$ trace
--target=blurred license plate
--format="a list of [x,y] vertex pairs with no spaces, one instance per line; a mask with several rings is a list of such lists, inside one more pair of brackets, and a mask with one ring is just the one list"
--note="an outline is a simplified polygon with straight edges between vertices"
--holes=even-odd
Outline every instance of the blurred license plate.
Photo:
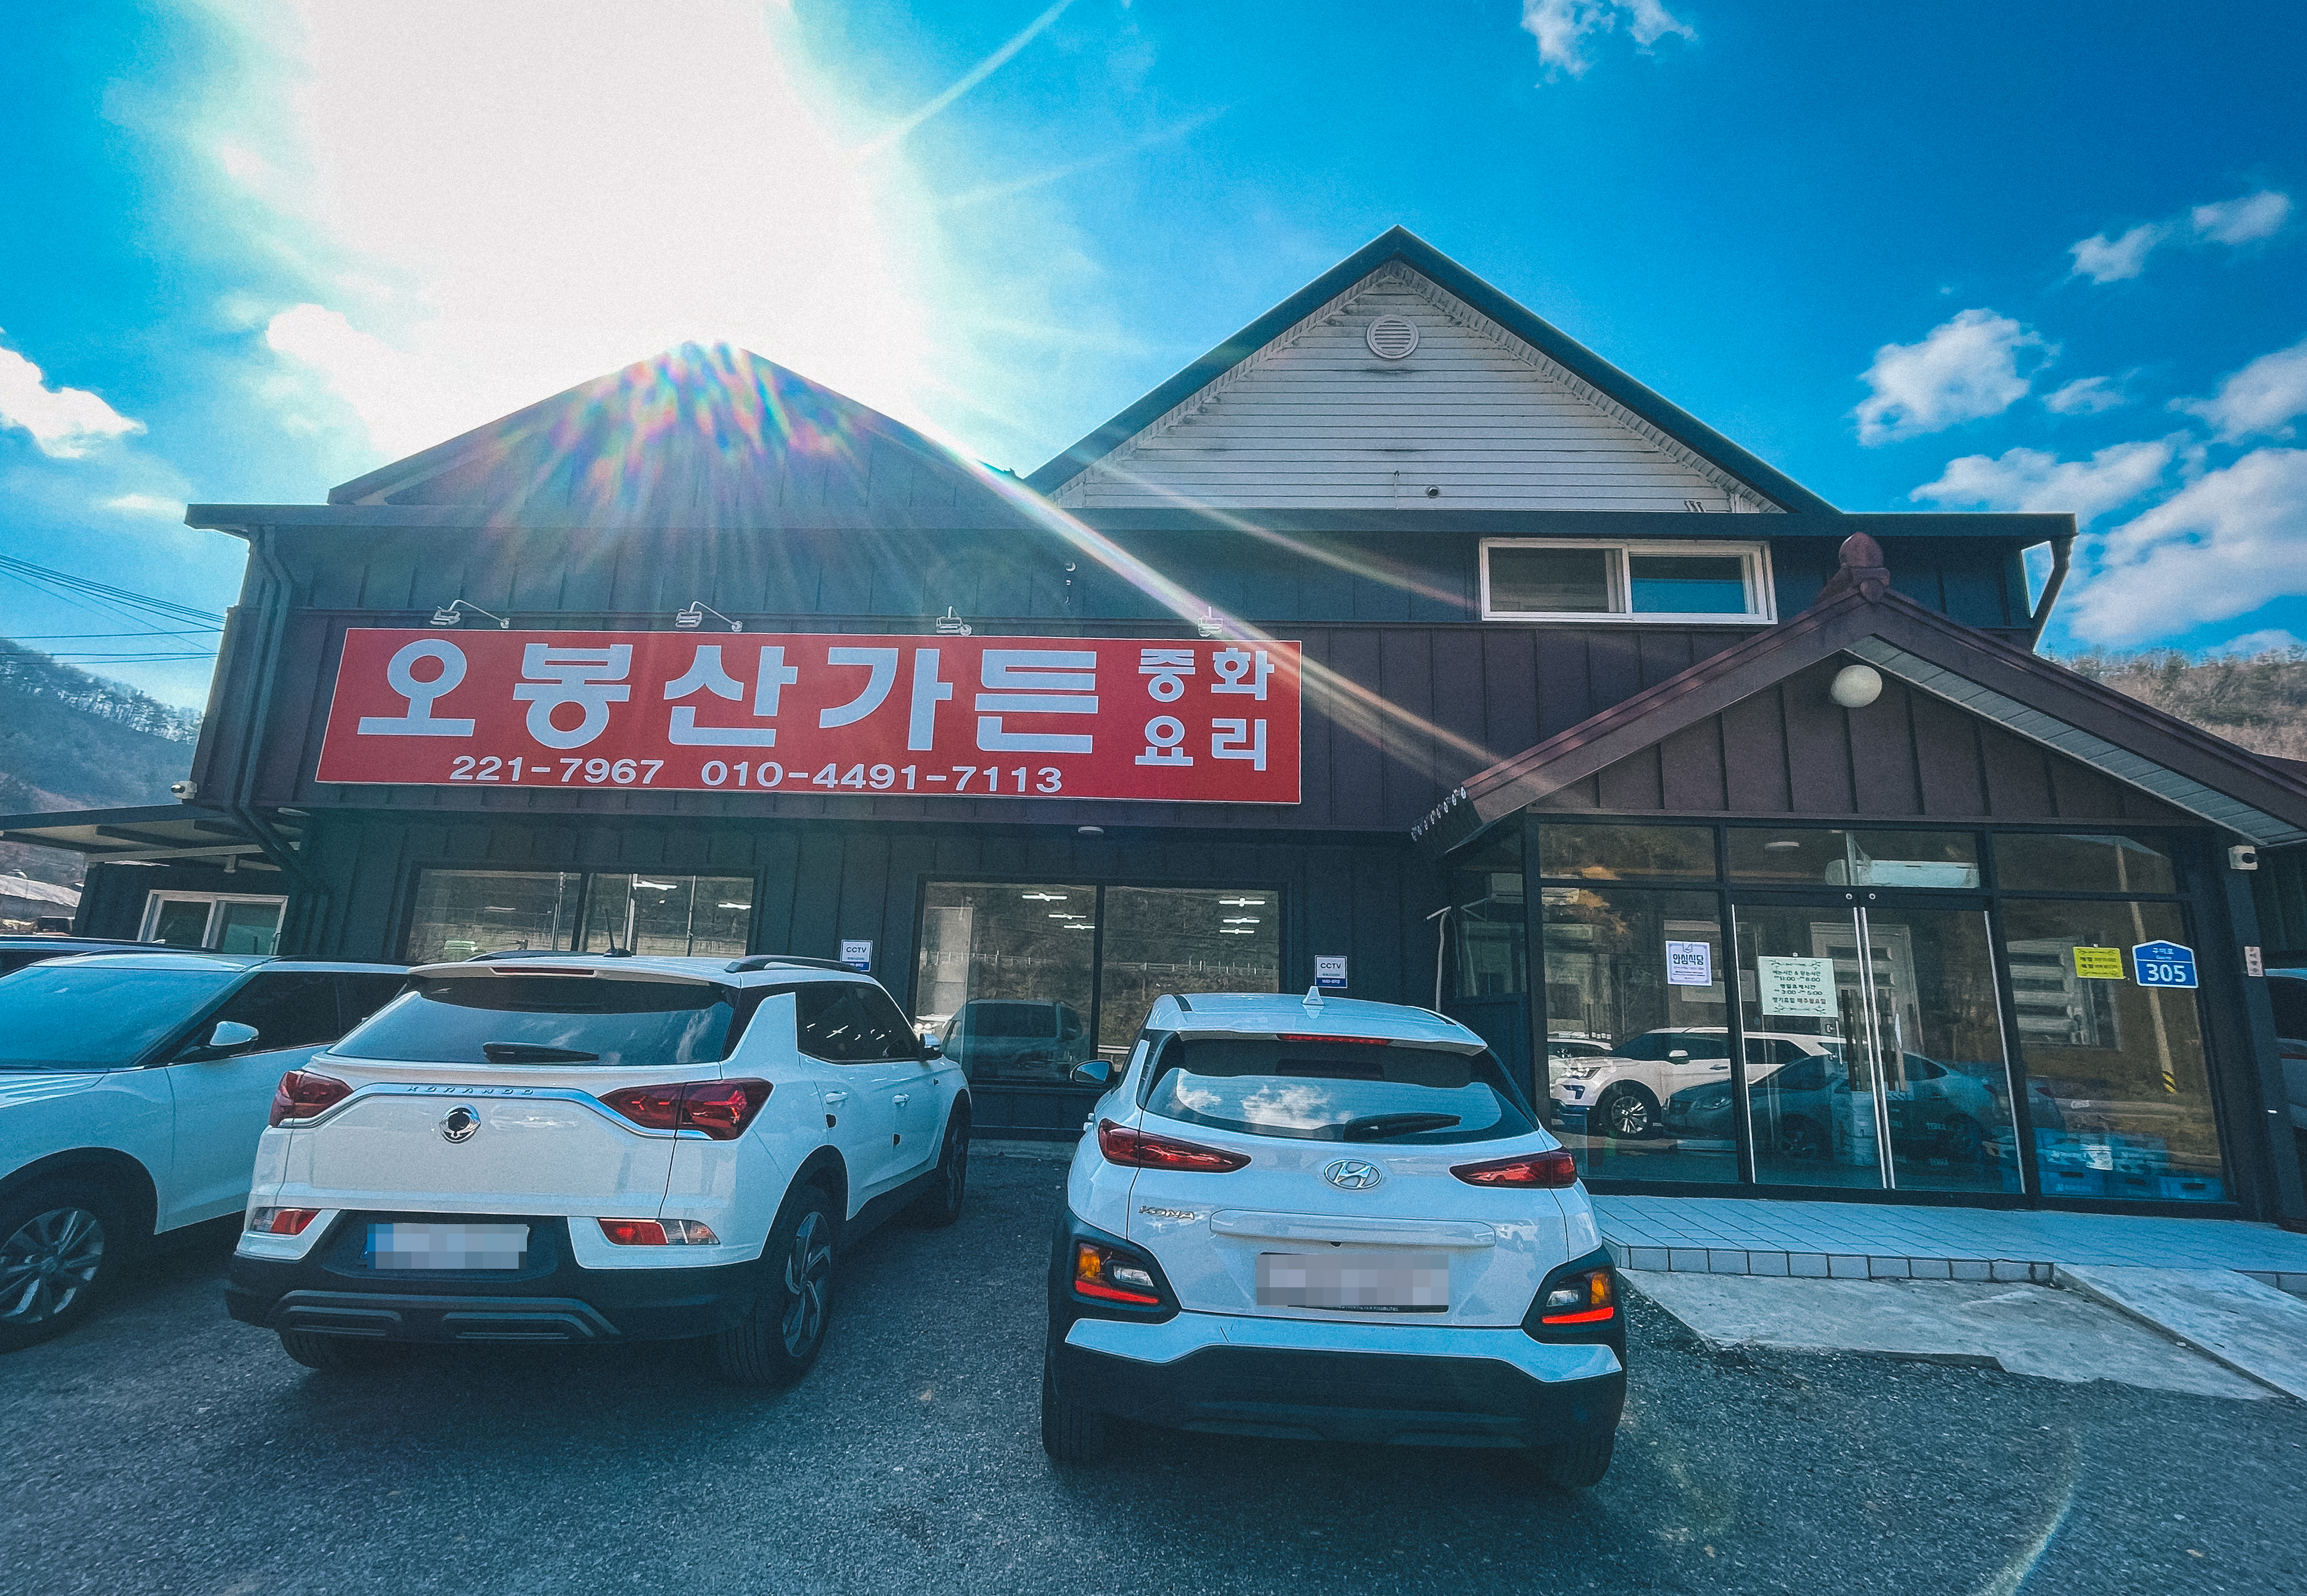
[[517,1269],[525,1262],[528,1229],[525,1225],[468,1225],[426,1223],[370,1224],[367,1234],[366,1262],[375,1270],[408,1270]]
[[1262,1253],[1257,1259],[1256,1301],[1260,1305],[1343,1309],[1373,1311],[1444,1312],[1449,1308],[1449,1276],[1447,1254],[1390,1252],[1370,1253],[1334,1251],[1320,1254]]

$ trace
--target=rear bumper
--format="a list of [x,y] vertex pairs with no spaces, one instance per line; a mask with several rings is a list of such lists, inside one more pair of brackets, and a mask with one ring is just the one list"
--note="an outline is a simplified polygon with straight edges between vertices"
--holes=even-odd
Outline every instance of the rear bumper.
[[1052,1347],[1053,1374],[1071,1398],[1116,1416],[1182,1430],[1367,1444],[1539,1447],[1610,1434],[1617,1425],[1625,1397],[1625,1365],[1609,1344],[1543,1344],[1521,1329],[1379,1326],[1182,1313],[1158,1323],[1085,1318],[1075,1320]]
[[[348,1237],[332,1234],[300,1260],[281,1261],[236,1255],[228,1265],[227,1310],[236,1320],[279,1331],[304,1331],[374,1340],[424,1343],[524,1342],[575,1344],[690,1338],[733,1327],[750,1313],[759,1292],[759,1262],[690,1268],[582,1269],[572,1261],[561,1220],[532,1220],[531,1264],[515,1274],[468,1278],[448,1273],[382,1274],[358,1267]],[[339,1227],[373,1216],[345,1216]]]

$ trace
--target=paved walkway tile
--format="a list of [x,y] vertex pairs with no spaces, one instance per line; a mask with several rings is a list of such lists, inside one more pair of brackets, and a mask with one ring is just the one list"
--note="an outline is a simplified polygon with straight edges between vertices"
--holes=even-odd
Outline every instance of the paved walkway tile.
[[1931,1208],[1771,1199],[1611,1196],[1593,1199],[1605,1240],[1623,1267],[1675,1272],[1788,1275],[1840,1278],[1935,1278],[2049,1283],[2057,1266],[2217,1269],[2241,1272],[2281,1291],[2307,1296],[2307,1238],[2266,1225],[2228,1220],[2033,1211]]

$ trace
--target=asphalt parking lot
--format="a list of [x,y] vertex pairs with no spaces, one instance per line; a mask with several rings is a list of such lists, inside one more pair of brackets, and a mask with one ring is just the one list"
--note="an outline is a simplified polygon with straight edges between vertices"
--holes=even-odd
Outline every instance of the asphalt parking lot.
[[219,1297],[228,1229],[149,1263],[81,1333],[0,1360],[0,1591],[47,1593],[764,1592],[1774,1591],[1962,1593],[2307,1591],[2307,1409],[2289,1401],[2243,1402],[1862,1358],[1707,1353],[1649,1303],[1634,1304],[1632,1403],[1611,1476],[1591,1493],[1538,1486],[1504,1453],[1327,1448],[1132,1430],[1095,1469],[1057,1469],[1037,1444],[1042,1267],[1062,1169],[1051,1162],[981,1157],[965,1218],[950,1232],[885,1228],[846,1259],[832,1344],[799,1388],[768,1395],[722,1387],[708,1358],[677,1345],[415,1353],[386,1371],[324,1377],[290,1363],[269,1335],[226,1319]]

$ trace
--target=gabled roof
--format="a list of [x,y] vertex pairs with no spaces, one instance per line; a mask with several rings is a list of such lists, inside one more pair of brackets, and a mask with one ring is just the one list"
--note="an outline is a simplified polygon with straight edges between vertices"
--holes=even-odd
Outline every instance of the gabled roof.
[[1048,495],[1107,457],[1316,313],[1393,265],[1408,268],[1595,392],[1604,408],[1616,407],[1787,511],[1833,515],[1835,508],[1632,378],[1405,229],[1397,226],[1232,336],[1033,474],[1027,484]]
[[1437,852],[1456,848],[1495,824],[1818,663],[1842,653],[2263,847],[2307,841],[2307,778],[2042,657],[1951,620],[1891,589],[1879,543],[1861,533],[1845,541],[1840,568],[1813,607],[1524,751],[1474,774],[1411,832],[1420,844]]
[[425,508],[467,513],[474,521],[718,527],[771,527],[856,517],[874,525],[999,525],[1023,519],[966,465],[907,425],[774,363],[732,346],[690,344],[585,383],[336,487],[328,496],[331,506]]

